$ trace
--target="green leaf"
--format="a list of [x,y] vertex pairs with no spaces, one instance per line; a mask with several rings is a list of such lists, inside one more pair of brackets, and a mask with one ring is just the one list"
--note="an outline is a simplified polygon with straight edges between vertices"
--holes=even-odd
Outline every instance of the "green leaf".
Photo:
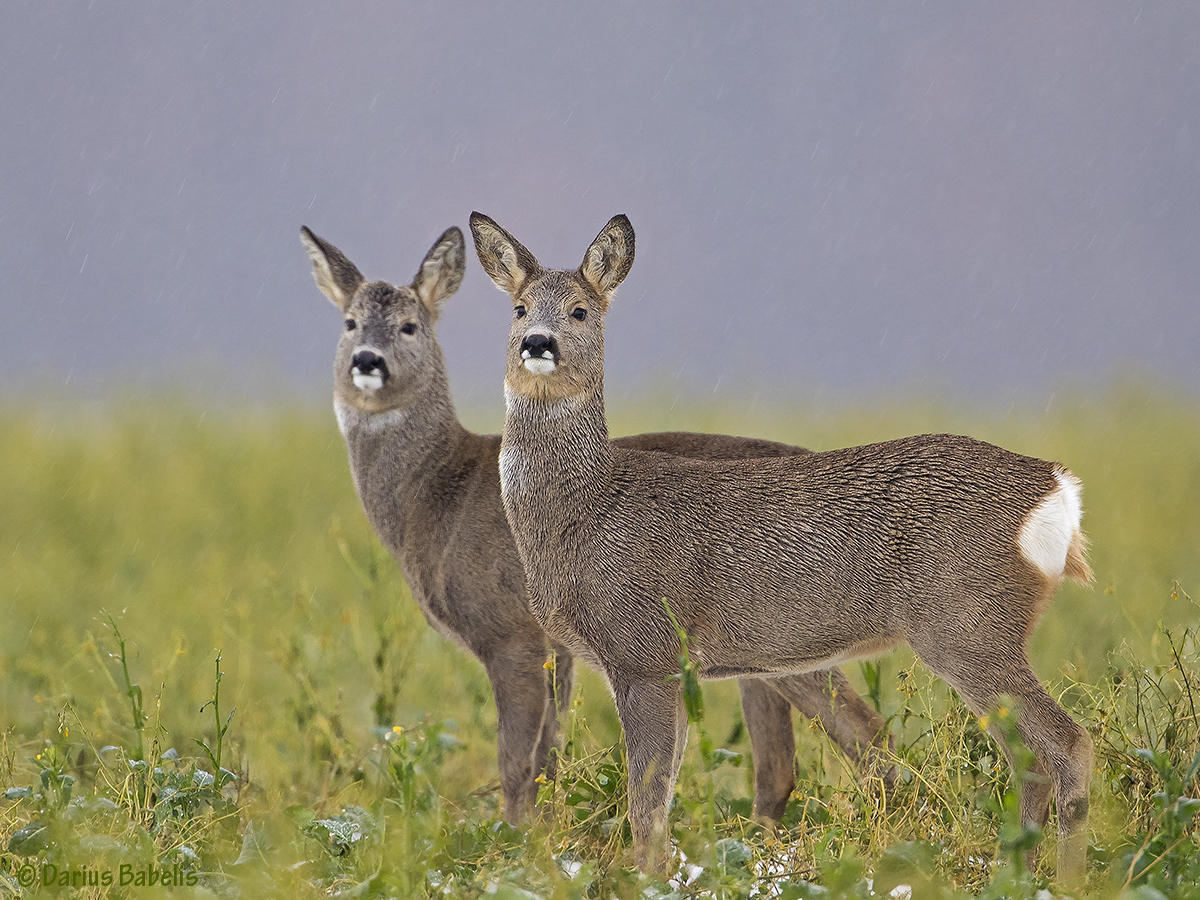
[[234,866],[249,865],[261,865],[266,863],[265,852],[268,848],[269,841],[264,828],[255,828],[252,821],[247,823],[243,838],[241,851],[238,858],[233,864]]
[[1168,900],[1167,896],[1160,891],[1147,885],[1143,885],[1137,887],[1129,888],[1123,891],[1118,895],[1117,900]]
[[287,807],[284,812],[287,817],[296,825],[301,828],[308,827],[316,818],[316,814],[309,808],[297,804]]
[[1184,780],[1184,786],[1190,785],[1200,771],[1200,752],[1197,752],[1189,768]]
[[753,858],[752,852],[746,844],[733,838],[724,838],[717,841],[714,848],[717,863],[719,867],[726,871],[741,870],[746,870]]
[[1193,817],[1200,809],[1200,800],[1189,798],[1180,798],[1176,804],[1176,813],[1182,820],[1186,821]]
[[818,900],[829,896],[829,892],[827,888],[805,881],[798,882],[783,882],[779,887],[778,900]]
[[50,844],[50,838],[47,826],[39,822],[33,822],[13,834],[10,838],[8,845],[8,851],[19,856],[34,856],[46,850]]
[[887,896],[899,885],[909,885],[913,897],[936,897],[945,893],[934,878],[936,871],[936,849],[932,844],[922,841],[912,841],[895,844],[887,849],[875,867],[873,890],[877,896]]

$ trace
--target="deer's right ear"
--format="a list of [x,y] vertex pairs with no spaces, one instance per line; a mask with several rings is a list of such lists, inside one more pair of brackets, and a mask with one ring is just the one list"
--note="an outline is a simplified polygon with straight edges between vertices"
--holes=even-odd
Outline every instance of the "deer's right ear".
[[345,312],[357,289],[365,280],[357,268],[335,247],[317,236],[308,227],[302,226],[300,236],[313,266],[313,277],[320,291],[338,307],[341,311]]
[[634,231],[628,218],[622,213],[611,219],[589,247],[579,270],[581,276],[607,301],[611,300],[613,293],[627,275],[633,263],[635,242]]
[[472,212],[470,219],[470,225],[479,260],[486,273],[500,289],[515,297],[527,280],[541,269],[535,257],[513,237],[490,218],[478,212]]

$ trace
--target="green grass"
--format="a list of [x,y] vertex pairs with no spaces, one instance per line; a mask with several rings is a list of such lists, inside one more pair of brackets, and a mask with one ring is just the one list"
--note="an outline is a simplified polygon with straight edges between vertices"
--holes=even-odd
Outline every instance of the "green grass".
[[[0,791],[0,896],[26,863],[47,871],[135,872],[156,866],[195,877],[197,890],[226,894],[319,896],[358,885],[363,894],[407,896],[663,896],[670,891],[627,870],[620,733],[610,698],[599,679],[581,671],[558,779],[543,787],[543,816],[527,829],[512,830],[499,819],[495,710],[481,665],[429,630],[358,508],[339,435],[328,412],[278,409],[202,413],[195,403],[142,401],[0,412]],[[1052,410],[992,414],[913,404],[845,411],[610,404],[613,433],[679,428],[751,434],[826,448],[922,431],[964,431],[1022,452],[1061,460],[1082,477],[1097,588],[1063,587],[1034,636],[1033,665],[1097,739],[1089,889],[1110,896],[1158,856],[1141,880],[1183,898],[1197,870],[1191,806],[1178,799],[1198,792],[1190,766],[1200,746],[1193,704],[1200,689],[1193,597],[1200,597],[1200,411],[1184,399],[1130,386],[1095,400],[1059,398]],[[1050,870],[1022,876],[995,837],[1002,826],[1013,845],[1008,771],[961,703],[903,650],[880,660],[877,698],[898,739],[899,787],[885,798],[860,779],[824,738],[798,719],[800,782],[781,831],[771,836],[749,821],[749,750],[732,683],[705,683],[704,718],[695,723],[673,814],[675,837],[698,873],[681,895],[810,897],[816,880],[836,895],[869,896],[867,884],[912,883],[918,896],[952,890],[1032,895]],[[700,754],[700,733],[732,754]],[[94,896],[127,892],[120,885],[87,889]]]

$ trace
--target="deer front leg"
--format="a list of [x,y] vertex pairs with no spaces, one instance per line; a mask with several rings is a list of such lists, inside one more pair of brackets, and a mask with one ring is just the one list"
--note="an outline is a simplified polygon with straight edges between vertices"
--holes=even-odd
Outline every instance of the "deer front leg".
[[629,814],[637,866],[644,871],[660,871],[665,867],[669,845],[668,812],[687,734],[687,720],[679,681],[654,679],[626,681],[609,673],[618,713],[625,735],[628,760]]
[[795,784],[795,740],[792,726],[791,707],[787,699],[766,680],[744,678],[739,680],[743,716],[751,742],[754,776],[754,814],[757,819],[777,822],[782,816]]
[[554,713],[548,699],[548,673],[543,667],[546,657],[546,649],[542,640],[520,644],[508,643],[485,660],[485,665],[494,693],[498,716],[498,758],[506,821],[513,825],[527,818],[537,797],[534,779],[541,766],[534,760],[541,747],[545,717]]

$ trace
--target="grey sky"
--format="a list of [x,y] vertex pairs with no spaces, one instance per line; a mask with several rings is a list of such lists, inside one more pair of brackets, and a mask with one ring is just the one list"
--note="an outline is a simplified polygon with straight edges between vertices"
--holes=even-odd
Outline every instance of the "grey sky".
[[[436,234],[478,209],[497,219],[548,265],[572,267],[611,214],[628,213],[637,232],[637,261],[608,319],[608,379],[614,389],[805,398],[821,392],[934,391],[958,398],[1041,398],[1064,384],[1096,384],[1131,369],[1200,395],[1200,4],[1182,2],[798,3],[264,2],[31,2],[9,2],[0,42],[0,249],[6,327],[0,331],[0,375],[3,385],[178,382],[186,371],[206,391],[250,395],[259,376],[315,397],[326,391],[339,316],[314,288],[297,232],[304,223],[345,251],[370,278],[407,281]],[[499,403],[509,309],[474,260],[440,327],[456,392],[469,404]]]

